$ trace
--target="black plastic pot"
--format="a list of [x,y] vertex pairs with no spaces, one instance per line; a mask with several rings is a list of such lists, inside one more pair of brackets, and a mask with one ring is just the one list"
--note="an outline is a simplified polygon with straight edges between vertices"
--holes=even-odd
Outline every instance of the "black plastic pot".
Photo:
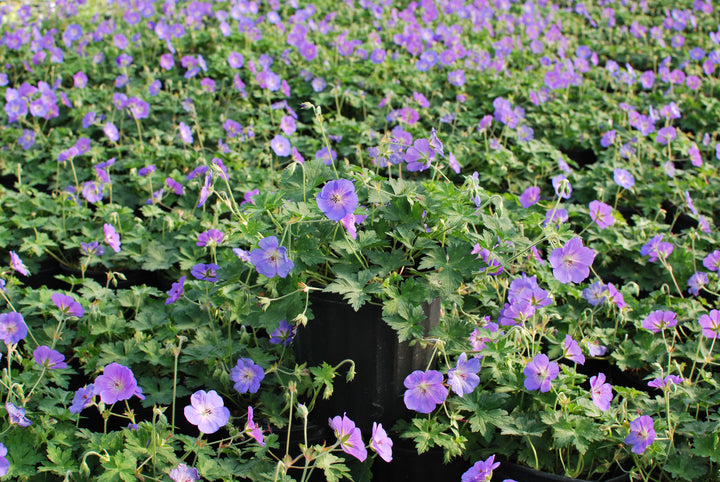
[[372,468],[373,480],[399,482],[436,481],[460,481],[462,474],[473,465],[461,459],[456,459],[445,465],[443,459],[443,450],[437,446],[422,454],[418,454],[413,442],[393,436],[393,460],[389,463],[384,462],[381,458],[377,457],[374,462]]
[[584,479],[576,479],[540,471],[524,466],[505,461],[501,461],[499,466],[493,473],[492,482],[501,482],[507,479],[515,480],[517,482],[630,482],[630,476],[626,473],[616,476],[612,476],[605,478],[595,479],[591,481]]
[[[381,423],[389,430],[397,420],[410,415],[403,403],[404,386],[402,381],[414,370],[425,370],[432,356],[432,347],[423,348],[419,344],[399,343],[397,333],[382,320],[382,309],[378,306],[366,304],[357,312],[338,296],[323,293],[311,297],[311,305],[315,318],[304,327],[299,327],[295,340],[296,360],[315,366],[325,362],[335,365],[345,359],[352,359],[356,365],[356,378],[349,383],[345,381],[344,372],[334,380],[334,392],[330,400],[319,400],[311,416],[318,423],[327,423],[327,419],[345,413],[361,428],[363,434],[370,434],[373,420]],[[424,323],[426,331],[439,323],[440,301],[436,301],[423,307],[427,316]]]

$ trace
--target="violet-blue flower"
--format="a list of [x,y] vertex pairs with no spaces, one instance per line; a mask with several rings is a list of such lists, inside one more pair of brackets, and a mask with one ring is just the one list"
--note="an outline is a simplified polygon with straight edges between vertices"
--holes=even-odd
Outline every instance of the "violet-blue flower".
[[589,206],[590,216],[593,221],[595,221],[600,229],[604,229],[614,224],[615,220],[612,214],[612,206],[597,200],[595,200],[590,202]]
[[633,177],[630,172],[626,170],[621,168],[614,169],[614,181],[620,186],[626,189],[630,189],[634,186],[635,182]]
[[392,449],[393,443],[382,426],[383,425],[376,422],[373,422],[372,431],[372,436],[370,444],[371,448],[386,462],[392,462]]
[[461,478],[461,482],[490,482],[492,479],[493,471],[499,467],[500,463],[494,461],[496,455],[492,455],[484,461],[477,461],[469,470],[462,474]]
[[220,230],[214,229],[210,229],[197,235],[197,240],[196,245],[200,247],[209,246],[215,246],[219,245],[222,241],[224,236]]
[[538,202],[540,198],[540,188],[536,186],[531,186],[524,191],[519,198],[520,203],[523,208],[528,208]]
[[231,369],[230,376],[230,380],[235,382],[234,387],[239,393],[256,393],[259,389],[261,382],[265,378],[265,373],[262,367],[255,364],[253,360],[248,358],[239,358],[237,362],[236,366]]
[[435,409],[437,405],[444,402],[449,392],[448,388],[443,385],[443,376],[441,372],[434,370],[429,370],[425,372],[417,370],[407,376],[404,381],[404,385],[407,389],[404,394],[404,403],[409,410],[414,410],[420,413],[430,413]]
[[288,346],[292,343],[293,339],[293,327],[284,319],[279,322],[279,326],[270,333],[270,337],[269,342],[273,344],[279,344],[283,346]]
[[94,383],[96,394],[100,396],[103,403],[108,404],[114,404],[115,402],[129,399],[134,395],[141,399],[145,398],[142,394],[142,389],[137,386],[137,382],[131,369],[114,362],[104,367],[103,374],[97,377]]
[[10,259],[10,266],[11,268],[24,276],[29,276],[30,274],[20,257],[13,251],[9,251]]
[[705,337],[712,338],[720,338],[720,311],[712,309],[708,314],[701,315],[698,321],[702,329],[702,333]]
[[597,407],[603,411],[608,411],[613,398],[612,391],[612,386],[608,383],[606,383],[606,377],[602,372],[597,375],[590,378],[591,394],[592,401]]
[[278,239],[274,236],[270,236],[262,239],[258,242],[258,248],[254,249],[250,252],[250,260],[259,273],[271,279],[276,275],[284,279],[293,268],[294,264],[287,256],[287,248],[279,246]]
[[9,471],[10,464],[6,456],[8,452],[7,448],[4,444],[0,443],[0,477],[5,476]]
[[77,390],[74,396],[71,406],[69,407],[69,411],[74,414],[80,413],[83,409],[88,407],[92,404],[93,398],[95,395],[95,384],[90,384],[85,387],[82,387]]
[[33,356],[37,364],[51,370],[67,368],[67,363],[65,363],[65,356],[61,353],[44,345],[40,345],[33,352]]
[[467,355],[464,351],[459,357],[455,368],[448,370],[448,383],[453,391],[459,396],[463,398],[463,395],[472,393],[479,384],[479,376],[477,375],[481,368],[480,361],[476,358],[471,358],[468,362]]
[[524,385],[527,390],[535,390],[539,389],[543,394],[551,389],[551,381],[557,377],[559,373],[559,365],[555,362],[550,362],[546,354],[537,354],[526,366],[523,373],[526,377]]
[[112,224],[104,223],[104,234],[106,243],[112,248],[115,253],[119,253],[121,250],[121,243],[119,235]]
[[270,142],[270,145],[275,154],[280,157],[286,157],[290,155],[291,151],[291,145],[289,140],[285,136],[277,134]]
[[217,274],[217,270],[221,269],[217,264],[211,263],[208,264],[200,263],[195,265],[191,269],[191,274],[197,279],[210,282],[218,282]]
[[330,220],[339,221],[343,219],[348,213],[352,215],[358,204],[358,197],[355,191],[355,187],[351,181],[344,179],[340,179],[327,182],[316,198],[317,204],[319,208]]
[[344,414],[342,417],[337,416],[329,420],[329,424],[338,440],[340,442],[340,446],[344,452],[355,457],[362,462],[367,458],[367,450],[362,439],[360,429],[355,426],[355,423]]
[[647,415],[643,415],[634,420],[630,424],[630,432],[623,442],[628,445],[632,445],[632,452],[636,454],[641,454],[652,444],[655,439],[656,434],[654,428],[654,423],[653,418]]
[[672,311],[655,310],[646,317],[642,322],[642,327],[654,333],[657,333],[663,330],[677,325],[676,313]]
[[23,316],[20,313],[14,312],[4,313],[0,314],[0,339],[8,345],[17,343],[26,337],[28,332],[27,325],[25,324]]
[[656,261],[661,258],[666,259],[672,252],[674,248],[671,243],[662,241],[664,235],[660,234],[655,236],[646,244],[642,246],[640,252],[641,256],[649,256],[649,261],[652,262]]
[[688,279],[687,284],[689,287],[688,292],[697,297],[701,288],[709,282],[708,278],[707,273],[703,272],[696,272]]
[[584,365],[585,358],[579,345],[577,341],[576,341],[568,334],[565,338],[563,345],[563,356],[568,359],[580,365]]
[[553,250],[549,257],[549,261],[553,269],[553,274],[558,281],[565,284],[570,282],[579,283],[589,276],[589,271],[596,254],[594,250],[583,246],[582,241],[580,237],[574,237],[567,242],[564,246]]
[[192,424],[198,426],[199,431],[205,434],[211,434],[216,432],[228,423],[230,416],[230,412],[228,408],[224,406],[224,400],[213,390],[206,392],[203,390],[197,390],[191,397],[191,405],[185,406],[184,411],[185,418]]
[[22,427],[29,427],[32,423],[25,415],[26,411],[23,407],[18,407],[10,402],[5,403],[6,412],[7,410],[10,425],[16,424]]
[[245,433],[251,437],[256,440],[261,447],[265,446],[265,444],[261,428],[254,422],[253,417],[253,409],[250,405],[248,408],[247,421],[245,427]]
[[168,292],[168,297],[165,302],[165,306],[171,304],[178,300],[183,296],[184,292],[184,284],[187,277],[183,276],[176,282],[172,283],[170,290]]
[[176,482],[192,482],[200,480],[200,476],[196,468],[190,467],[183,463],[179,463],[177,467],[170,470],[169,475],[170,479]]

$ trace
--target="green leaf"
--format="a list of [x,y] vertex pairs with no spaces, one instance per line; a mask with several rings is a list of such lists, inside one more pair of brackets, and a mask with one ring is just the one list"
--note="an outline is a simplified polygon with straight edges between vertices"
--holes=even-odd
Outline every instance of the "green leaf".
[[317,468],[322,469],[328,482],[336,482],[344,478],[352,479],[349,474],[350,470],[346,465],[342,463],[344,460],[328,452],[325,452],[318,456],[315,462]]
[[144,260],[142,265],[142,269],[150,271],[164,270],[172,267],[175,260],[175,255],[169,252],[168,251],[165,245],[157,241],[151,241],[147,246],[147,248],[144,254]]

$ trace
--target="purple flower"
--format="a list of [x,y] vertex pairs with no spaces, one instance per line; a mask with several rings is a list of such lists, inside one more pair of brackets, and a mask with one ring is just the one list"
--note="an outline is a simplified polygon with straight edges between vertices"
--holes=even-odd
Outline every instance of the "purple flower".
[[67,365],[64,361],[65,358],[63,354],[44,345],[40,345],[34,350],[33,355],[36,363],[50,370],[67,368]]
[[100,183],[93,181],[88,181],[83,184],[83,187],[81,193],[85,199],[89,202],[93,204],[103,199],[103,195],[102,186]]
[[536,186],[532,186],[527,188],[522,194],[519,199],[522,207],[524,208],[528,208],[538,202],[540,198],[540,188]]
[[614,179],[615,183],[622,187],[626,189],[630,189],[635,185],[635,181],[632,175],[625,169],[618,168],[614,170]]
[[688,292],[697,297],[701,288],[709,282],[708,275],[704,272],[696,272],[688,279],[687,284],[689,287]]
[[338,440],[343,451],[346,453],[355,457],[362,462],[367,458],[367,450],[362,439],[360,429],[355,426],[355,423],[344,414],[341,419],[340,415],[328,420],[329,424]]
[[0,477],[5,476],[9,471],[10,463],[6,457],[8,450],[4,444],[0,443]]
[[177,467],[171,470],[168,475],[175,482],[193,482],[201,479],[197,470],[197,469],[190,467],[183,463],[180,463]]
[[81,242],[81,251],[89,256],[102,256],[104,253],[104,248],[100,245],[98,241],[94,241],[87,243]]
[[386,431],[383,429],[382,424],[378,424],[377,422],[373,422],[372,431],[372,438],[370,444],[371,448],[386,462],[392,462],[392,450],[393,442],[387,435]]
[[652,381],[648,382],[648,386],[660,389],[664,389],[669,387],[680,383],[684,381],[685,379],[676,375],[667,375],[664,379],[658,378],[653,379]]
[[460,69],[461,70],[449,71],[447,75],[448,82],[452,85],[459,87],[462,87],[465,83],[465,74],[464,70]]
[[612,283],[607,283],[607,291],[608,301],[611,305],[615,305],[619,309],[625,308],[627,305],[624,300],[623,296]]
[[551,387],[551,381],[557,377],[559,373],[559,365],[555,362],[550,362],[546,354],[538,354],[526,366],[523,373],[526,377],[524,385],[527,390],[536,390],[539,388],[542,393],[549,391]]
[[564,357],[580,365],[584,365],[585,358],[579,345],[570,335],[566,335],[565,339],[563,343]]
[[443,376],[441,372],[434,370],[429,370],[425,372],[417,370],[406,377],[404,381],[404,385],[407,389],[404,394],[404,403],[409,410],[414,410],[420,413],[424,413],[429,414],[435,409],[437,405],[443,403],[447,397],[448,393],[448,388],[443,385]]
[[119,141],[119,132],[117,128],[113,123],[108,121],[105,125],[103,129],[104,132],[110,141],[115,142]]
[[352,214],[358,204],[358,197],[352,182],[345,179],[340,179],[327,182],[316,198],[318,206],[330,220],[336,221],[340,221],[348,214]]
[[607,348],[603,346],[596,342],[588,342],[587,345],[590,356],[595,357],[603,356],[606,352]]
[[547,226],[549,224],[553,224],[558,225],[563,223],[568,220],[568,211],[563,208],[553,208],[547,211],[544,222],[543,221],[543,226]]
[[101,401],[106,404],[113,404],[119,401],[130,399],[134,395],[141,399],[145,398],[142,394],[142,389],[138,386],[132,370],[129,368],[114,362],[104,367],[103,374],[97,377],[94,383],[95,387],[95,393],[101,397]]
[[181,121],[178,127],[180,136],[183,142],[187,144],[192,144],[193,142],[192,130],[188,125]]
[[172,69],[174,65],[174,59],[172,54],[171,53],[167,53],[160,56],[160,65],[163,69],[168,70]]
[[521,325],[535,314],[537,308],[527,301],[519,301],[514,303],[506,303],[500,314],[498,321],[502,326],[510,326]]
[[137,97],[131,97],[128,101],[128,107],[132,115],[137,119],[143,119],[148,117],[149,113],[149,104],[145,101]]
[[602,147],[606,148],[610,146],[614,141],[616,136],[616,132],[615,130],[611,130],[606,132],[605,132],[602,137],[600,142]]
[[115,253],[119,253],[121,250],[121,245],[120,238],[114,227],[110,224],[106,223],[104,225],[104,230],[105,242],[112,248]]
[[275,154],[280,157],[286,157],[290,155],[291,151],[291,146],[290,142],[287,138],[282,135],[277,134],[271,141],[270,145]]
[[253,408],[249,405],[248,410],[247,421],[245,427],[245,433],[257,441],[260,446],[265,446],[265,444],[263,436],[262,431],[258,425],[254,423],[253,416]]
[[656,310],[649,314],[642,322],[642,327],[654,333],[657,333],[663,330],[677,325],[676,313],[670,311]]
[[663,127],[658,130],[655,140],[661,144],[666,145],[672,141],[676,138],[676,132],[675,128],[671,126],[666,126],[668,127]]
[[224,236],[222,232],[216,229],[211,229],[198,235],[196,245],[200,247],[208,246],[214,246],[219,245],[222,241]]
[[10,425],[16,424],[22,427],[27,427],[33,423],[25,416],[26,412],[24,408],[15,406],[12,402],[8,402],[4,405],[8,414],[9,420]]
[[34,131],[26,129],[24,129],[21,135],[18,139],[18,144],[25,150],[29,149],[34,145],[36,136]]
[[591,219],[596,222],[600,229],[604,229],[614,224],[615,220],[612,214],[612,206],[596,200],[590,202],[589,207]]
[[216,432],[228,423],[230,415],[229,409],[225,406],[222,398],[213,390],[206,393],[204,390],[199,390],[191,395],[191,405],[185,406],[184,411],[185,418],[192,424],[198,426],[199,431],[205,434],[211,434]]
[[234,69],[238,69],[242,67],[244,62],[244,58],[243,55],[237,52],[233,51],[229,55],[227,60],[230,67]]
[[27,325],[25,324],[23,316],[20,313],[14,312],[4,313],[0,314],[0,340],[4,341],[7,345],[15,344],[26,337],[28,332]]
[[656,261],[661,258],[666,260],[673,250],[673,246],[671,243],[662,241],[664,235],[660,234],[653,237],[649,242],[642,246],[640,252],[641,256],[649,256],[649,261],[652,262]]
[[705,337],[712,338],[720,338],[720,311],[716,310],[711,310],[709,314],[705,314],[701,315],[698,321],[702,329],[702,333]]
[[608,383],[606,383],[606,377],[602,372],[597,375],[590,378],[591,394],[592,401],[597,407],[603,411],[608,411],[613,398],[612,391],[612,386]]
[[261,381],[264,379],[265,375],[263,368],[255,364],[253,360],[248,358],[239,358],[236,365],[230,372],[230,380],[235,382],[234,387],[239,393],[256,393],[259,389]]
[[467,471],[461,476],[461,482],[489,482],[492,478],[493,471],[500,466],[500,463],[494,461],[495,455],[492,455],[484,461],[478,461]]
[[277,275],[284,279],[293,268],[294,264],[287,256],[287,248],[279,246],[278,239],[274,236],[270,236],[260,240],[258,243],[259,248],[253,249],[250,253],[250,260],[259,273],[269,278],[272,278]]
[[270,338],[269,342],[273,344],[279,344],[283,346],[288,346],[292,343],[293,339],[293,327],[285,320],[281,320],[278,327],[273,330],[270,334]]
[[153,164],[150,164],[150,165],[143,167],[138,170],[138,175],[141,177],[146,177],[156,171],[157,167]]
[[642,454],[653,442],[655,438],[654,421],[649,415],[644,415],[639,417],[630,423],[630,434],[624,439],[625,444],[632,445],[632,452],[636,454]]
[[79,388],[76,392],[69,410],[71,413],[76,414],[80,413],[83,409],[89,407],[92,403],[93,398],[95,394],[95,384],[90,384],[85,387]]
[[476,357],[468,361],[466,353],[463,352],[459,357],[455,368],[448,370],[448,383],[454,392],[461,397],[465,394],[469,394],[473,392],[478,385],[480,380],[477,374],[481,370],[480,362]]
[[548,258],[553,269],[553,274],[557,280],[564,284],[571,282],[580,283],[589,276],[589,269],[592,264],[596,254],[594,250],[583,246],[581,238],[575,237],[567,242],[563,247],[554,249]]
[[172,284],[171,288],[168,292],[168,297],[165,303],[165,305],[171,304],[178,300],[183,296],[184,292],[184,285],[186,278],[184,275],[178,281]]
[[24,276],[29,276],[30,274],[20,258],[14,251],[9,251],[10,259],[10,266],[11,268]]
[[430,145],[429,140],[424,138],[415,139],[413,146],[408,148],[405,154],[405,160],[408,170],[412,172],[418,171],[422,171],[430,167],[430,163],[437,153]]
[[560,198],[565,199],[569,199],[572,193],[572,189],[571,185],[565,175],[559,175],[552,178],[552,184],[556,194]]
[[221,267],[214,263],[206,264],[200,263],[195,265],[191,269],[191,274],[197,279],[210,282],[217,282],[216,271]]

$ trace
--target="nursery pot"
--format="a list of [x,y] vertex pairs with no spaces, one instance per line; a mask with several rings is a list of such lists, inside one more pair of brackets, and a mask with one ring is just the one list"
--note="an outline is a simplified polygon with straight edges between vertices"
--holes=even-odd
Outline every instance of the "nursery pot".
[[500,465],[493,473],[492,482],[501,482],[507,479],[511,479],[517,482],[630,482],[629,474],[625,473],[611,478],[605,477],[591,480],[579,479],[567,477],[537,470],[510,462],[505,461],[501,461]]
[[[366,304],[356,311],[337,295],[322,293],[311,297],[311,305],[315,318],[304,327],[298,327],[295,342],[295,353],[298,362],[316,366],[324,362],[334,365],[346,359],[352,359],[355,363],[356,376],[352,382],[345,382],[346,368],[341,368],[340,373],[334,380],[334,392],[329,400],[319,399],[311,416],[320,423],[327,423],[328,418],[346,413],[365,434],[369,434],[374,421],[390,429],[397,420],[409,415],[403,401],[404,380],[413,370],[425,370],[432,357],[432,347],[421,347],[419,343],[412,346],[407,342],[399,343],[397,333],[382,320],[382,307]],[[436,299],[431,303],[424,303],[423,308],[427,317],[424,321],[425,332],[439,324],[440,300]]]

